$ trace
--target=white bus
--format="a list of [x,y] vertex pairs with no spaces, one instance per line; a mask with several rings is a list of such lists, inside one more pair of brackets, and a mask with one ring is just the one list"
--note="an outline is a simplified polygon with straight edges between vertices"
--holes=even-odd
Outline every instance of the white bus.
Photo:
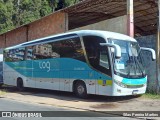
[[117,33],[104,31],[90,30],[81,30],[47,37],[20,44],[12,47],[6,48],[4,51],[4,84],[16,86],[20,90],[26,87],[47,89],[54,90],[74,92],[77,96],[83,98],[87,96],[87,94],[92,94],[110,96],[123,96],[137,94],[141,94],[145,93],[147,84],[147,76],[145,72],[143,63],[143,59],[141,55],[141,49],[151,51],[152,55],[151,57],[155,60],[155,50],[148,48],[141,48],[135,39],[125,35]]

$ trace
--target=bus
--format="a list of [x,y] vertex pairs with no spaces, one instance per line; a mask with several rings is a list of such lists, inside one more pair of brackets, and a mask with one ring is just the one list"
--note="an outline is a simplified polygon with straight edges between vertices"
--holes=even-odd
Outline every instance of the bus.
[[70,32],[42,38],[27,42],[4,49],[4,65],[3,70],[4,84],[16,86],[20,91],[27,87],[62,91],[74,92],[78,97],[83,98],[87,97],[88,94],[102,95],[107,96],[125,96],[130,95],[141,94],[145,93],[147,85],[147,76],[145,72],[142,54],[141,50],[146,50],[151,52],[152,58],[154,60],[156,59],[155,50],[148,48],[140,47],[135,39],[125,35],[117,33],[105,31],[95,30],[82,30],[78,31]]

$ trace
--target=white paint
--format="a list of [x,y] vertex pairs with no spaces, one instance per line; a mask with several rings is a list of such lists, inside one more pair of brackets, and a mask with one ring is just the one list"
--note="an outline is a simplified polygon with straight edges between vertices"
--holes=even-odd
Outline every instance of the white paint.
[[42,69],[47,69],[47,71],[48,73],[51,69],[50,62],[48,61],[44,62],[46,61],[42,62],[39,62],[39,68]]

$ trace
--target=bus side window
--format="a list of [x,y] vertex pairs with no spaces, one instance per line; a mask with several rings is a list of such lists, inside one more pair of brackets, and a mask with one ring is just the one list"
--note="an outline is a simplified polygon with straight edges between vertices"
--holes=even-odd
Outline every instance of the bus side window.
[[41,44],[33,46],[32,55],[33,53],[33,59],[35,60],[40,59],[44,59],[53,58],[53,54],[54,55],[56,54],[52,52],[52,48],[53,46],[49,43],[44,43],[46,44]]
[[106,74],[110,76],[111,76],[111,66],[109,62],[109,58],[108,47],[103,46],[105,47],[100,46],[100,43],[104,43],[106,42],[104,38],[96,36],[84,36],[83,39],[86,52],[89,63],[93,68]]
[[4,61],[7,62],[11,62],[12,60],[11,56],[10,58],[10,54],[9,50],[4,50],[3,54],[4,56]]
[[107,54],[107,49],[109,48],[105,47],[101,47],[100,52],[100,58],[99,65],[108,69],[109,69],[109,60]]
[[23,61],[24,60],[24,56],[25,48],[15,48],[17,49],[12,49],[7,51],[6,53],[5,51],[5,58],[6,56],[5,60],[6,62],[10,62]]
[[32,60],[33,58],[33,47],[31,46],[29,46],[25,48],[25,54],[24,59],[27,60]]
[[42,44],[39,44],[34,46],[26,47],[25,54],[26,52],[25,56],[25,60],[29,60],[32,59],[36,60],[41,59],[58,58],[70,58],[78,60],[85,62],[84,52],[81,45],[80,39],[77,37],[78,38],[67,39],[54,42]]
[[85,59],[83,50],[81,46],[80,39],[78,38],[71,38],[73,39],[60,40],[62,41],[54,42],[52,44],[52,50],[53,50],[52,52],[57,54],[58,56],[55,57],[67,58],[70,58],[78,60],[85,62]]

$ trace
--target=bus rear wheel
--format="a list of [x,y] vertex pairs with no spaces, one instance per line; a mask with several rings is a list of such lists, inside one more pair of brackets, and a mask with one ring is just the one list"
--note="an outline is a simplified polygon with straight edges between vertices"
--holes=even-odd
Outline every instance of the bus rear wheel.
[[0,88],[2,88],[2,85],[4,84],[0,84]]
[[75,84],[75,88],[74,91],[77,97],[82,98],[87,98],[87,91],[86,86],[84,82],[79,81]]
[[18,78],[17,83],[17,87],[18,91],[23,91],[24,89],[23,80],[20,78]]

